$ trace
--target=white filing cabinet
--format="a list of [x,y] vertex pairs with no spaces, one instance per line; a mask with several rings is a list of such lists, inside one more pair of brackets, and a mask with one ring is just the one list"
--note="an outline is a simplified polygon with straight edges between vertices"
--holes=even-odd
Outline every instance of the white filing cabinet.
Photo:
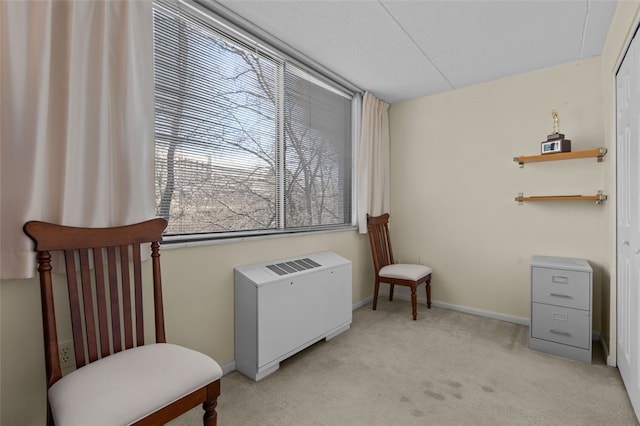
[[531,303],[529,348],[591,363],[592,352],[592,269],[587,260],[582,259],[542,256],[533,256],[531,263]]

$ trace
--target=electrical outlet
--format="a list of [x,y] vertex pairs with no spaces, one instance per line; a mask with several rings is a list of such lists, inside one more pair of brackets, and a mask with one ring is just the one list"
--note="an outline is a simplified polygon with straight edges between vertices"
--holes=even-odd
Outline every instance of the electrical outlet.
[[73,342],[69,340],[64,342],[59,342],[59,354],[61,369],[64,370],[70,369],[75,367],[75,360],[73,346]]

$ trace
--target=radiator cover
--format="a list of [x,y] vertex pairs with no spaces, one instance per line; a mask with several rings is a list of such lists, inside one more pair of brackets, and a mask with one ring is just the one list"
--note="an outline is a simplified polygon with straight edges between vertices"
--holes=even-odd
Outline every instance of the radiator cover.
[[251,265],[235,267],[234,272],[235,320],[235,366],[237,370],[256,381],[263,378],[277,370],[281,361],[322,339],[330,339],[349,328],[352,320],[352,269],[350,261],[332,252],[323,252]]

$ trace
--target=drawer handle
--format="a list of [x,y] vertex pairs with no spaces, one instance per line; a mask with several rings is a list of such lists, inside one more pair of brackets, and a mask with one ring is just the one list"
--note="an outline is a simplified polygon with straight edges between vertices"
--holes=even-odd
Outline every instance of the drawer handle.
[[568,277],[566,276],[554,276],[556,275],[552,276],[552,282],[554,283],[563,284],[567,284],[568,282]]
[[566,298],[573,298],[571,297],[573,296],[564,294],[556,293],[550,293],[550,296],[552,296]]
[[568,322],[568,315],[560,313],[553,313],[552,315],[552,319],[556,321],[559,321]]
[[560,335],[572,337],[571,333],[564,331],[560,330],[550,329],[550,331],[551,333]]

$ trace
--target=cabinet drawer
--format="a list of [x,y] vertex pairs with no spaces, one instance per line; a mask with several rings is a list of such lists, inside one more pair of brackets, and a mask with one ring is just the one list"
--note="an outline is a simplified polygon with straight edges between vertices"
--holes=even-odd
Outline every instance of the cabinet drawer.
[[537,303],[532,303],[532,311],[531,336],[536,338],[564,344],[586,349],[589,349],[591,344],[590,315],[589,311],[587,311]]
[[590,274],[585,272],[534,267],[532,270],[532,302],[537,302],[579,309],[590,310]]

